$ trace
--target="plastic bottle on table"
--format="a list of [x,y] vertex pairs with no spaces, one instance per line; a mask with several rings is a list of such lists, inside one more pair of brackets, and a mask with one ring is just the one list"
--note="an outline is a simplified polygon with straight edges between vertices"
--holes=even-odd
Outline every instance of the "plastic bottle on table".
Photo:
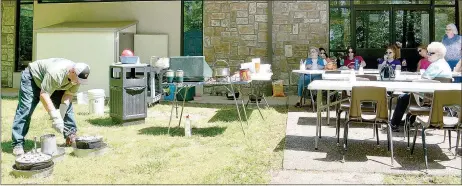
[[359,61],[356,57],[354,60],[355,65],[354,63],[354,69],[357,70],[359,69]]

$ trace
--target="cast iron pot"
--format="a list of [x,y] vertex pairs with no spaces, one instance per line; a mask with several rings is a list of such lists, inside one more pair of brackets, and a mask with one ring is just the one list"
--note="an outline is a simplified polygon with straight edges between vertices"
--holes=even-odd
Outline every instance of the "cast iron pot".
[[81,149],[91,149],[100,148],[102,145],[102,137],[94,136],[80,136],[82,137],[77,137],[75,140],[76,144],[76,148]]
[[30,153],[27,153],[20,156],[15,160],[15,168],[18,170],[39,170],[47,168],[53,165],[52,157],[49,155],[39,152],[34,152]]
[[[226,95],[227,99],[229,100],[233,100],[234,98],[233,99],[233,94],[230,92],[229,91]],[[236,99],[239,98],[239,92],[235,92],[234,95],[236,98]]]

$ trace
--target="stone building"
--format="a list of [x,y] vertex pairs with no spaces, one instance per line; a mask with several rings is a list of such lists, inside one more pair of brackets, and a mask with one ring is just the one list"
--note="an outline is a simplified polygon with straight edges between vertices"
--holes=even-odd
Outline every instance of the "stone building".
[[[427,40],[441,40],[433,35],[443,31],[439,28],[431,28],[438,24],[447,24],[435,19],[443,19],[448,22],[458,21],[458,26],[462,25],[461,13],[462,9],[462,2],[453,0],[444,1],[408,0],[380,0],[376,1],[358,0],[311,0],[309,1],[203,1],[203,53],[207,62],[211,64],[220,59],[227,60],[235,71],[239,64],[245,62],[250,62],[252,58],[260,57],[263,63],[272,63],[273,79],[283,79],[287,82],[290,70],[298,68],[298,63],[302,58],[306,58],[309,47],[323,47],[331,53],[344,50],[343,45],[353,44],[357,46],[357,38],[351,37],[357,35],[353,20],[357,20],[355,16],[362,14],[370,16],[370,20],[378,20],[367,10],[361,12],[354,7],[361,6],[363,10],[368,8],[384,10],[391,22],[396,22],[387,11],[397,14],[404,3],[408,9],[419,3],[424,5],[417,5],[416,10],[427,8],[424,13],[420,14],[422,21],[427,21],[425,29],[429,28]],[[76,3],[51,3],[58,0],[42,0],[36,1],[28,0],[33,6],[33,30],[65,21],[105,21],[138,20],[137,29],[140,33],[163,33],[169,35],[169,56],[175,56],[181,55],[182,47],[181,17],[182,1],[136,1]],[[22,3],[27,1],[13,0],[9,1],[3,0],[1,4],[2,11],[1,76],[1,87],[19,87],[20,69],[18,65],[18,40],[16,35],[18,30],[18,2]],[[343,41],[342,47],[331,46],[333,42]],[[340,28],[344,31],[335,34],[333,28]],[[398,33],[388,33],[391,41]],[[408,51],[415,51],[415,47],[410,46]],[[382,48],[373,49],[383,54]],[[362,53],[367,55],[369,48],[366,48]],[[39,3],[45,1],[49,3]]]

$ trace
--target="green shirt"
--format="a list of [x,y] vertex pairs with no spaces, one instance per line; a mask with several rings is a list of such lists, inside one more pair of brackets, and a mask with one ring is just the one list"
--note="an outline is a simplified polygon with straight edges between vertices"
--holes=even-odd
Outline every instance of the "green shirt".
[[66,94],[74,95],[79,90],[79,85],[73,85],[68,77],[68,68],[75,63],[74,62],[66,59],[60,58],[51,58],[47,59],[39,60],[33,62],[29,64],[29,68],[35,82],[38,87],[45,92],[52,95],[55,90],[66,90]]

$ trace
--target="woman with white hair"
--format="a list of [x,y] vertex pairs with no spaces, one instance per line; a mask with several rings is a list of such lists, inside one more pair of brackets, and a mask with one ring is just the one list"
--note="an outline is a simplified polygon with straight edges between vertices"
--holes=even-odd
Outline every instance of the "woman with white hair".
[[446,33],[443,38],[442,41],[447,50],[447,52],[445,58],[449,65],[451,69],[453,69],[461,58],[462,44],[462,38],[458,33],[457,27],[453,24],[448,24],[446,27]]
[[[304,62],[305,64],[305,68],[308,70],[322,70],[326,66],[327,62],[326,60],[319,56],[319,49],[314,47],[311,47],[307,58]],[[303,90],[307,88],[306,87],[312,80],[321,79],[322,79],[322,75],[318,74],[305,74],[300,76],[298,84],[298,95],[300,99],[303,95]],[[301,106],[301,103],[297,103],[296,106],[297,107]]]
[[[426,70],[422,75],[422,79],[433,79],[438,77],[441,78],[452,78],[452,74],[451,69],[448,64],[444,58],[447,54],[446,47],[440,42],[432,42],[427,48],[428,54],[428,59],[431,63]],[[393,115],[391,120],[392,130],[396,132],[399,131],[398,126],[401,122],[401,120],[408,106],[410,97],[409,93],[399,95],[397,102]],[[409,120],[411,124],[415,121],[415,116],[414,116]]]

